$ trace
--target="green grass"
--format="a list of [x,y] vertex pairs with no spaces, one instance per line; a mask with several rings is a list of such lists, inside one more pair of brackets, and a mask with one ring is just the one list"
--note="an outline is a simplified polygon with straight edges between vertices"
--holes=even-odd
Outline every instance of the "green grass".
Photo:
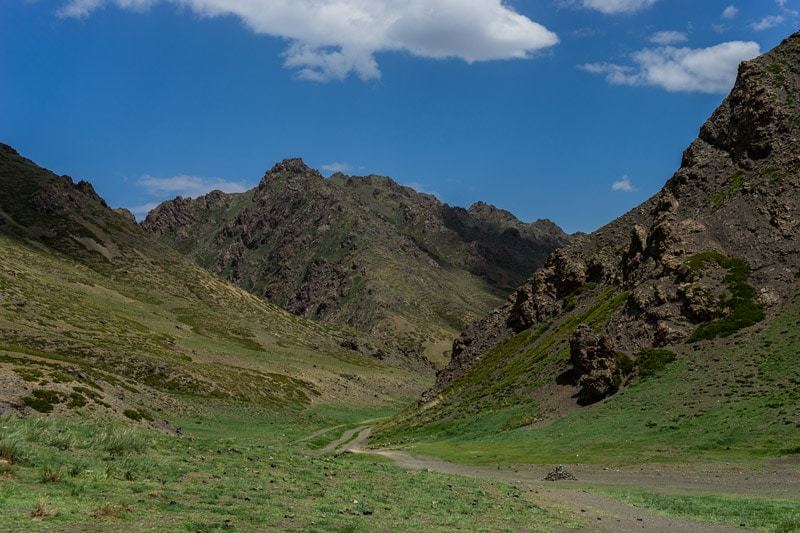
[[743,187],[745,180],[745,175],[743,171],[738,171],[728,177],[724,188],[714,193],[711,198],[712,204],[715,208],[719,208],[740,192]]
[[469,414],[461,418],[435,406],[419,411],[410,410],[379,427],[377,443],[441,457],[451,461],[484,465],[525,463],[552,464],[588,463],[621,464],[661,462],[723,461],[759,464],[773,457],[796,454],[800,446],[800,315],[800,295],[796,292],[785,310],[760,330],[735,333],[729,337],[702,344],[668,363],[672,356],[662,352],[649,353],[642,361],[645,379],[635,380],[605,401],[550,421],[520,426],[519,420],[541,419],[537,402],[529,401],[473,412],[468,405],[457,404]]
[[633,505],[653,510],[663,515],[722,524],[768,532],[785,533],[800,531],[800,499],[777,499],[728,495],[684,495],[659,493],[629,489],[604,488],[591,490],[616,498]]
[[716,252],[705,252],[692,257],[687,261],[687,265],[694,273],[699,273],[710,263],[715,263],[729,271],[724,280],[730,292],[730,297],[722,301],[722,307],[729,310],[725,317],[699,326],[689,339],[689,342],[693,342],[729,336],[739,330],[756,324],[764,319],[764,312],[754,299],[754,289],[748,283],[750,272],[749,265],[744,261],[739,259],[726,257]]
[[[309,380],[292,377],[304,375],[325,386],[347,387],[355,400],[385,402],[413,396],[430,383],[431,374],[398,365],[396,360],[383,361],[340,348],[342,330],[319,325],[289,314],[210,275],[179,258],[165,255],[178,264],[148,262],[140,257],[120,266],[121,272],[103,273],[62,255],[37,248],[0,232],[0,249],[4,258],[0,273],[0,373],[7,372],[15,377],[17,398],[39,412],[92,412],[136,410],[158,398],[160,393],[224,399],[275,406],[303,407],[324,392]],[[109,399],[106,394],[112,388],[126,391],[125,406]],[[357,378],[338,383],[344,374]],[[35,384],[34,393],[26,383]]]
[[[36,438],[29,443],[30,463],[13,466],[13,476],[0,479],[0,530],[50,531],[122,529],[132,531],[196,531],[272,529],[314,531],[373,531],[404,530],[447,531],[458,529],[481,531],[549,530],[582,525],[573,515],[548,512],[535,504],[535,494],[508,484],[425,472],[406,472],[379,458],[348,454],[336,457],[312,455],[299,439],[313,431],[332,425],[354,423],[356,415],[373,418],[386,415],[384,410],[354,409],[319,405],[303,414],[244,407],[220,409],[209,416],[194,415],[172,421],[183,428],[183,438],[143,429],[129,430],[149,446],[143,449],[129,449],[121,456],[108,449],[109,438],[94,437],[104,427],[90,422],[68,423],[4,417],[1,424],[17,434]],[[74,435],[75,447],[68,452],[48,445],[47,436],[67,432]]]
[[1,459],[11,464],[22,462],[25,454],[24,443],[21,435],[6,428],[4,428],[2,433],[0,433],[0,459]]
[[616,292],[611,287],[585,294],[585,301],[559,322],[537,325],[510,338],[494,347],[470,371],[442,393],[442,397],[434,402],[421,408],[412,406],[395,418],[377,426],[376,438],[378,442],[397,445],[409,440],[499,433],[518,424],[520,417],[534,419],[541,417],[537,405],[530,397],[530,393],[539,387],[556,379],[569,362],[569,339],[579,324],[586,324],[598,331],[605,326],[612,313],[622,306],[628,295],[624,292]]

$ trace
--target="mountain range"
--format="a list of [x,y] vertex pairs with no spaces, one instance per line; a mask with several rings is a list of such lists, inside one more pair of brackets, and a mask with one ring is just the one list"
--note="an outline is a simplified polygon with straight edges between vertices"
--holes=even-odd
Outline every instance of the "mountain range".
[[486,314],[542,264],[551,252],[569,241],[569,236],[547,219],[525,224],[509,213],[482,202],[465,209],[443,204],[432,195],[420,193],[383,176],[348,176],[338,172],[327,179],[298,159],[287,159],[269,169],[256,188],[236,195],[214,191],[197,199],[180,198],[163,203],[148,214],[142,225],[143,229],[219,276],[302,317],[352,327],[392,343],[407,353],[426,353],[429,359],[442,364],[447,361],[450,342],[466,326]]

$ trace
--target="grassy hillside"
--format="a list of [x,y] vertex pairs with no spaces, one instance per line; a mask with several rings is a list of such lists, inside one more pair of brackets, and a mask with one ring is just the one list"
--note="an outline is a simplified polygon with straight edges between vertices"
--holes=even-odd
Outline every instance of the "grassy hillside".
[[[725,340],[706,341],[678,348],[675,361],[658,364],[643,376],[635,377],[623,390],[603,402],[581,409],[558,412],[559,398],[568,403],[576,388],[568,383],[544,386],[554,378],[551,373],[560,363],[567,367],[568,351],[564,344],[570,324],[587,321],[600,328],[606,307],[581,310],[541,332],[527,331],[497,347],[467,376],[420,409],[411,409],[381,426],[376,444],[392,444],[466,463],[634,463],[639,462],[713,460],[758,462],[774,457],[800,455],[800,328],[800,288],[796,288],[793,298],[785,310],[767,324],[740,331]],[[494,384],[489,387],[479,386],[481,382]]]
[[145,235],[136,224],[106,207],[87,184],[74,185],[68,178],[58,178],[5,148],[0,156],[0,184],[5,192],[0,201],[0,251],[0,369],[4,383],[0,398],[5,405],[25,406],[43,411],[65,410],[121,413],[128,409],[161,408],[174,403],[173,395],[234,400],[264,405],[301,407],[316,400],[331,401],[341,398],[386,402],[411,395],[428,381],[426,366],[383,352],[369,352],[370,340],[357,333],[320,325],[293,315],[214,276]]

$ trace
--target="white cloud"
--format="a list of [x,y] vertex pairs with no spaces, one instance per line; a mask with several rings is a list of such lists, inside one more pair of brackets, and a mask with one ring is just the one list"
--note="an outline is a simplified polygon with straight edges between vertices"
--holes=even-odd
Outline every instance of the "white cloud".
[[676,31],[658,31],[649,37],[650,42],[660,45],[668,45],[682,43],[688,41],[688,37],[685,33]]
[[650,7],[655,4],[657,0],[583,0],[583,6],[587,8],[596,10],[606,14],[633,13],[644,9]]
[[322,170],[331,173],[335,173],[339,172],[344,173],[351,172],[352,166],[347,163],[339,162],[333,162],[328,164],[322,165]]
[[162,178],[145,175],[137,180],[137,185],[144,189],[151,196],[173,196],[196,197],[201,196],[213,190],[219,190],[230,193],[244,192],[249,187],[243,182],[235,182],[214,178],[209,178],[187,175],[180,175]]
[[721,17],[729,20],[734,18],[738,15],[739,11],[737,7],[733,5],[729,5],[722,11]]
[[635,188],[627,175],[624,175],[620,180],[613,182],[611,187],[613,191],[618,192],[633,192],[637,190]]
[[[167,0],[68,0],[59,12],[64,17],[83,17],[108,4],[125,9],[142,10],[159,3],[170,3],[191,9],[195,14],[205,17],[238,16],[253,32],[283,38],[289,42],[285,55],[285,66],[297,70],[299,78],[320,81],[345,78],[352,73],[365,80],[378,78],[381,74],[374,54],[387,51],[403,51],[419,57],[438,59],[459,58],[468,62],[526,58],[537,51],[557,44],[559,38],[554,33],[508,6],[504,0]],[[649,2],[653,0],[614,0],[626,2]]]
[[784,22],[785,18],[781,15],[776,15],[772,16],[767,16],[758,21],[751,24],[751,28],[755,31],[764,31],[771,28],[776,26]]
[[605,74],[607,81],[612,84],[635,86],[655,86],[674,92],[725,93],[731,89],[735,81],[739,65],[742,61],[752,59],[760,54],[759,44],[752,42],[733,41],[706,48],[693,49],[689,48],[661,47],[644,49],[631,55],[634,65],[622,65],[611,63],[597,63],[582,65],[582,69],[592,73]]

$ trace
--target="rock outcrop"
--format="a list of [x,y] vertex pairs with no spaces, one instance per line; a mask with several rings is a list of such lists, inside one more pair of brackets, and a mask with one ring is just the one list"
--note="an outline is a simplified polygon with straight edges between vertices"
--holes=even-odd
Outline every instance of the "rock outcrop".
[[570,340],[570,361],[580,375],[578,385],[580,390],[578,398],[580,403],[587,404],[596,402],[614,393],[618,389],[620,379],[616,352],[613,339],[607,334],[597,334],[589,327],[582,325],[575,330]]

